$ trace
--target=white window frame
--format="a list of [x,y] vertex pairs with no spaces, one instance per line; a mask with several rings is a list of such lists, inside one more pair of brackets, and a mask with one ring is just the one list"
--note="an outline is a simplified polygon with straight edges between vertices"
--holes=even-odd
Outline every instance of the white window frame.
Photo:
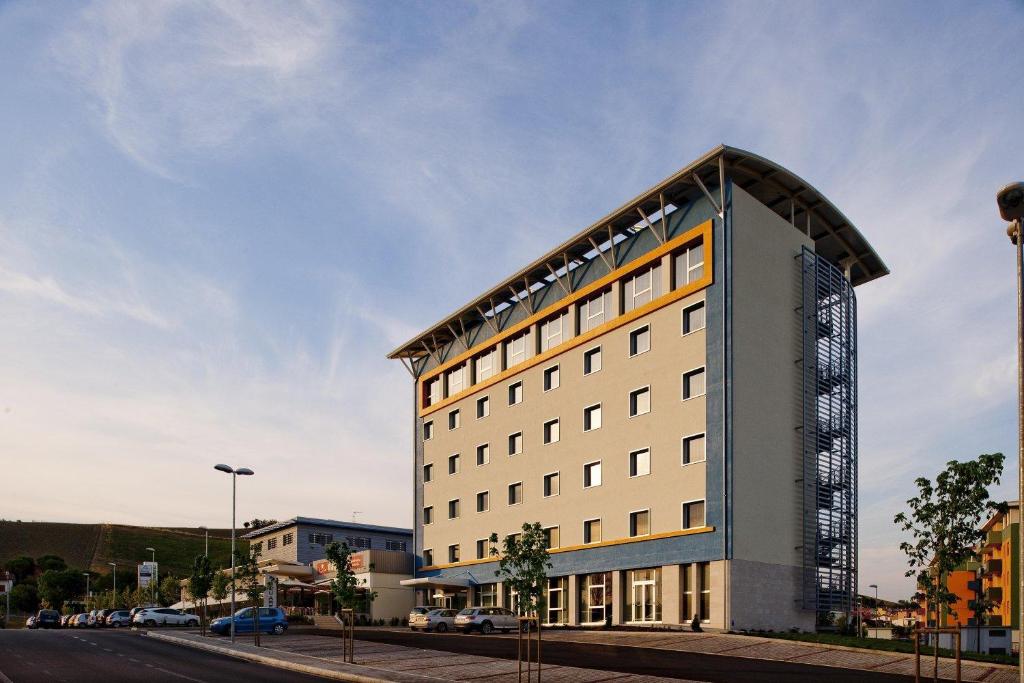
[[[477,445],[475,449],[475,457],[476,467],[485,466],[490,463],[489,442],[483,443]],[[485,449],[486,456],[486,460],[483,462],[480,461],[480,450],[481,448]]]
[[[706,328],[707,310],[705,298],[699,301],[691,303],[682,307],[680,313],[680,332],[683,337],[688,336]],[[686,330],[686,316],[687,312],[698,307],[703,308],[704,312],[704,324],[689,331]]]
[[[542,497],[547,498],[560,496],[561,484],[560,471],[556,471],[552,472],[546,473],[542,476]],[[544,492],[547,486],[547,478],[553,476],[558,477],[558,493],[548,494]]]
[[[590,518],[583,520],[583,544],[586,545],[601,543],[603,539],[603,523],[602,518]],[[596,540],[587,540],[586,536],[588,524],[595,521],[599,523],[600,527],[600,532],[601,538]]]
[[[429,483],[434,481],[434,463],[425,463],[423,466],[423,472],[422,474],[424,483]],[[429,471],[429,477],[427,476]]]
[[[695,281],[690,276],[691,272],[705,265],[703,240],[702,240],[686,248],[686,284],[690,284]],[[691,256],[698,246],[701,248],[701,260],[695,263],[691,261]]]
[[[491,546],[489,538],[482,539],[476,539],[475,546],[477,558],[478,560],[483,559],[490,557],[490,552]],[[484,553],[482,557],[481,557],[479,552],[481,543],[483,543]]]
[[[650,351],[652,347],[652,331],[650,323],[645,323],[630,330],[627,338],[628,348],[628,357],[631,358],[641,355]],[[644,329],[646,328],[648,339],[648,345],[646,349],[642,351],[633,352],[633,338],[636,333]]]
[[[505,368],[508,369],[520,364],[527,359],[526,353],[527,349],[526,339],[530,335],[527,331],[505,341],[503,352],[505,356]],[[516,350],[517,346],[521,346],[521,350]]]
[[[568,317],[567,312],[563,311],[562,313],[542,323],[538,326],[540,331],[541,351],[544,352],[556,347],[566,341],[564,333],[565,329],[565,323]],[[551,332],[555,323],[557,323],[558,333]],[[552,340],[556,338],[558,339],[553,344]]]
[[[489,490],[485,490],[476,492],[475,497],[475,507],[477,513],[484,513],[490,511],[490,503]],[[479,509],[480,495],[483,494],[486,496],[486,505],[484,509]]]
[[[602,459],[588,462],[583,464],[583,488],[587,489],[597,488],[603,485],[603,468]],[[587,484],[588,471],[593,472],[587,469],[596,464],[598,468],[598,476],[599,480],[597,484],[593,484],[593,474],[590,475],[591,484]]]
[[[560,420],[557,416],[542,422],[542,441],[543,445],[549,445],[560,442]],[[557,432],[554,439],[548,441],[548,429],[550,425],[554,425]]]
[[[560,364],[556,363],[543,369],[542,374],[542,391],[546,393],[554,390],[560,387]],[[555,383],[549,387],[547,386],[549,377],[551,372],[556,379]]]
[[630,479],[643,477],[646,476],[650,476],[653,466],[651,455],[651,449],[648,445],[642,447],[630,450],[628,456],[627,465],[631,470],[633,455],[646,451],[648,460],[648,471],[644,474],[629,474]]
[[[448,476],[455,476],[461,472],[461,457],[460,453],[456,453],[448,455]],[[451,468],[451,464],[454,458],[455,470],[454,473]]]
[[629,538],[640,538],[652,535],[652,531],[651,512],[649,507],[644,509],[632,510],[628,512],[628,516],[627,518],[629,527],[628,531],[632,533],[633,519],[633,515],[643,512],[647,512],[647,519],[648,529],[646,533],[642,534],[635,534],[630,533]]
[[[448,512],[448,519],[459,519],[461,516],[461,499],[459,498],[448,500],[447,514]],[[451,515],[452,509],[452,503],[455,503],[456,511],[455,517]]]
[[[452,397],[462,392],[470,385],[467,381],[467,364],[463,363],[459,367],[449,370],[444,373],[445,381],[446,397]],[[458,378],[458,382],[453,382],[454,378]]]
[[[457,408],[448,412],[448,428],[450,432],[461,427],[461,410]],[[452,426],[453,421],[452,418],[453,414],[455,417],[455,427]]]
[[[448,563],[450,564],[461,563],[461,551],[460,544],[456,543],[457,544],[450,544],[448,547]],[[453,549],[455,550],[455,554],[459,555],[457,559],[453,559]]]
[[[423,566],[433,566],[433,553],[432,548],[424,548],[422,552],[422,557],[424,562]],[[428,554],[429,556],[429,562],[428,559]]]
[[[707,436],[706,432],[698,432],[682,436],[680,443],[680,462],[683,467],[706,462],[707,458]],[[686,450],[686,441],[696,437],[703,437],[704,441],[704,457],[700,460],[692,460],[689,462],[685,462]]]
[[506,498],[508,506],[515,506],[522,505],[525,500],[525,489],[523,485],[523,481],[519,481],[510,483],[507,488],[507,494],[511,493],[513,487],[518,486],[520,493],[520,500],[515,503],[508,502],[508,494]]
[[[695,499],[682,501],[680,505],[680,514],[681,530],[697,529],[702,528],[707,526],[707,503],[706,498],[702,499]],[[704,505],[704,518],[700,526],[696,526],[686,527],[685,524],[686,521],[685,516],[686,505],[697,502],[702,502]]]
[[[680,376],[681,381],[680,386],[680,395],[683,402],[706,396],[707,382],[707,373],[706,366],[702,365],[683,371]],[[688,375],[697,373],[699,371],[704,375],[704,389],[701,393],[690,396],[686,396],[686,379]]]
[[[423,511],[424,526],[428,525],[432,525],[434,520],[434,508],[433,504],[428,506],[424,506]],[[429,515],[430,521],[426,521]]]
[[[584,350],[582,355],[583,363],[583,376],[589,376],[598,373],[603,369],[603,353],[602,346],[600,344]],[[595,351],[601,359],[600,367],[595,370],[591,369],[588,373],[587,368],[587,358]]]
[[[650,385],[646,385],[630,390],[627,400],[629,404],[627,408],[628,418],[631,419],[635,417],[639,417],[650,413],[652,408],[652,390]],[[647,411],[641,412],[633,413],[633,399],[634,395],[644,391],[647,391],[648,401]]]
[[[479,355],[473,360],[473,364],[475,376],[474,378],[476,383],[483,381],[497,374],[494,367],[497,355],[495,347],[489,351]],[[485,364],[481,363],[485,360],[489,361]]]
[[591,425],[588,429],[587,423],[588,421],[587,417],[590,410],[594,408],[598,408],[599,414],[603,413],[601,402],[584,407],[583,431],[586,433],[600,429],[603,424],[603,414],[599,419],[601,423],[596,427],[593,426],[593,419],[590,420]]
[[[508,406],[513,406],[522,404],[525,400],[525,394],[524,383],[522,380],[518,380],[507,385]],[[518,386],[518,392],[519,400],[514,402],[512,401],[513,393]]]
[[[428,441],[434,438],[434,420],[430,420],[423,423],[423,441]],[[427,435],[429,431],[429,436]]]
[[508,439],[509,439],[508,443],[511,447],[511,438],[518,436],[518,449],[514,451],[508,453],[508,457],[513,457],[522,454],[524,449],[524,439],[522,430],[508,434]]
[[[476,419],[478,420],[486,418],[490,415],[489,406],[490,408],[489,395],[478,398],[476,401]],[[480,409],[481,405],[485,406],[485,409],[482,415]]]
[[[609,293],[606,291],[602,291],[596,295],[583,301],[578,308],[580,315],[580,328],[582,332],[588,332],[607,322],[605,300]],[[596,312],[592,311],[592,304],[600,301],[600,311]],[[600,317],[601,321],[596,323],[591,322],[596,318]]]
[[[558,524],[542,528],[542,532],[547,532],[553,529],[558,531],[559,536],[558,540],[558,544],[552,545],[547,549],[555,549],[561,547],[560,529],[560,525],[556,525]],[[550,577],[553,578],[560,578],[558,577]],[[550,535],[547,536],[550,538]]]
[[[631,282],[630,293],[632,301],[629,310],[634,310],[654,300],[654,276],[655,264],[629,277],[626,282]],[[649,277],[649,282],[647,288],[640,290],[637,289],[637,281],[645,275]],[[650,293],[650,299],[646,302],[637,305],[637,297]]]
[[442,400],[443,390],[443,377],[439,375],[426,381],[425,390],[425,399],[428,406],[432,406],[438,403]]

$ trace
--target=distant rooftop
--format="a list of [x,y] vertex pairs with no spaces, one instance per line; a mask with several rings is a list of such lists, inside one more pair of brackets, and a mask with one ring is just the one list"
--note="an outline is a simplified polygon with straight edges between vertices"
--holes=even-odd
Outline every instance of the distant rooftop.
[[281,522],[246,533],[241,537],[249,539],[257,538],[284,528],[298,525],[325,526],[355,531],[374,532],[386,534],[407,535],[411,536],[413,532],[411,528],[402,528],[351,522],[298,516]]

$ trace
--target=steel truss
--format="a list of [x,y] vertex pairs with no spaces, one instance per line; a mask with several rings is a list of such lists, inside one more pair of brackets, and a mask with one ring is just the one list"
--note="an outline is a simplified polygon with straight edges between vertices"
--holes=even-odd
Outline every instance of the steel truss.
[[800,257],[802,272],[802,304],[801,309],[803,352],[802,430],[803,440],[803,607],[817,612],[819,627],[831,623],[830,614],[834,612],[852,613],[857,592],[857,326],[856,299],[852,285],[840,269],[805,247]]

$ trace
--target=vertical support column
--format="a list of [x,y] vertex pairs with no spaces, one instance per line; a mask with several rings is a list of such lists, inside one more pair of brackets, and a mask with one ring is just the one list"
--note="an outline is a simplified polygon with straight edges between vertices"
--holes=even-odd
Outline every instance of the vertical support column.
[[661,257],[661,294],[663,295],[673,290],[673,258],[672,254],[666,254]]
[[625,600],[624,601],[625,592],[623,584],[624,576],[621,570],[612,571],[612,625],[620,625],[624,623]]
[[662,566],[662,594],[661,598],[662,610],[662,622],[669,624],[681,624],[685,622],[685,615],[681,613],[682,599],[682,578],[683,566],[674,564]]
[[577,303],[574,303],[568,307],[568,314],[563,324],[563,341],[567,340],[568,338],[578,336],[579,334],[578,317],[579,307]]
[[566,602],[566,607],[568,610],[568,624],[574,626],[580,624],[579,615],[579,590],[578,585],[579,583],[577,574],[568,575],[567,588],[568,595],[562,597]]
[[[620,279],[613,281],[611,286],[612,314],[612,318],[617,317],[623,314],[623,308],[622,287]],[[606,322],[611,319],[606,312],[605,320]]]

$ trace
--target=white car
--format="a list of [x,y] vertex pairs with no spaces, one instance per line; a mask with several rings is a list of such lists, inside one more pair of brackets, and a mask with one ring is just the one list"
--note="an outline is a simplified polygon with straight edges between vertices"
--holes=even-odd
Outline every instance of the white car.
[[141,625],[150,627],[154,626],[179,625],[194,627],[198,627],[200,622],[196,615],[169,608],[149,608],[140,610],[134,615],[132,623],[136,625]]
[[458,613],[454,621],[455,628],[460,631],[466,633],[477,630],[486,635],[498,630],[506,633],[520,628],[518,618],[515,613],[507,609],[499,607],[475,607],[464,609]]
[[428,631],[435,631],[441,633],[454,630],[457,611],[452,609],[437,608],[429,611],[425,614],[414,614],[410,616],[409,623],[410,628],[414,630],[421,629]]

